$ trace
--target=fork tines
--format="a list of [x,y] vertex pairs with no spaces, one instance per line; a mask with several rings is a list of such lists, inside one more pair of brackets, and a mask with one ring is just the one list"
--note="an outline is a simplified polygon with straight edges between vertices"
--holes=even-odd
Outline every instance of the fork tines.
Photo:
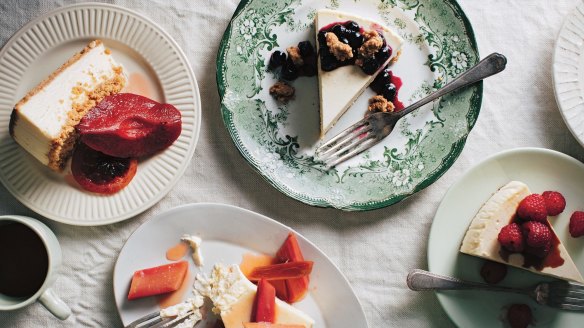
[[186,320],[189,316],[193,314],[193,310],[175,317],[167,318],[163,318],[160,316],[160,312],[154,312],[138,319],[134,321],[124,328],[168,328],[173,327],[181,323]]
[[368,119],[364,119],[349,127],[339,134],[324,144],[317,148],[316,152],[317,158],[325,163],[331,168],[371,147],[378,142],[377,138],[371,133],[372,129],[371,125]]
[[134,321],[124,328],[141,328],[152,327],[157,324],[162,322],[163,318],[160,316],[160,312],[154,312],[150,314],[149,314]]
[[549,286],[548,305],[567,310],[580,311],[584,311],[584,285],[574,283],[565,281],[551,283]]

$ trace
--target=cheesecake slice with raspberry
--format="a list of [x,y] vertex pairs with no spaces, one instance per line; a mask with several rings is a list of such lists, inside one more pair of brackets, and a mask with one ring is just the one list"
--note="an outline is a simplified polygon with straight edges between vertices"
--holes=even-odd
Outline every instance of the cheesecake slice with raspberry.
[[[494,193],[480,209],[471,222],[462,242],[460,252],[523,269],[539,274],[555,277],[560,279],[584,283],[583,279],[577,267],[546,217],[540,221],[528,221],[517,218],[518,207],[523,200],[532,194],[526,184],[518,181],[511,181]],[[533,229],[534,226],[541,227],[546,231],[543,235],[547,240],[541,242],[546,245],[539,247],[533,247],[528,244],[527,239],[532,237],[526,229]],[[519,240],[511,248],[509,244],[502,245],[501,240],[507,243],[515,238]],[[522,229],[517,232],[513,231],[517,229]]]

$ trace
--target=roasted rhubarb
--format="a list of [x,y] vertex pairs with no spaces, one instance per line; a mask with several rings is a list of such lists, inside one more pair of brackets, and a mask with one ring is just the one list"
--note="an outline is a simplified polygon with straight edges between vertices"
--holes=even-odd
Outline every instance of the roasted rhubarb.
[[253,306],[252,313],[251,322],[265,322],[274,323],[276,316],[276,303],[275,305],[276,297],[276,293],[274,288],[266,279],[260,279],[258,285],[257,290]]
[[261,279],[272,280],[282,280],[300,278],[308,276],[312,272],[313,262],[311,261],[294,261],[285,263],[273,264],[254,268],[249,274],[248,279],[252,281],[257,281]]
[[[309,283],[309,276],[304,276],[304,277],[285,280],[287,295],[282,295],[278,294],[279,298],[289,303],[293,303],[302,299],[307,294]],[[304,261],[304,258],[299,246],[296,236],[292,233],[290,233],[285,241],[278,251],[277,257],[281,263],[289,262]]]
[[136,271],[133,276],[128,296],[128,300],[171,292],[177,290],[181,285],[185,277],[188,270],[188,261],[181,261],[173,263],[151,268]]

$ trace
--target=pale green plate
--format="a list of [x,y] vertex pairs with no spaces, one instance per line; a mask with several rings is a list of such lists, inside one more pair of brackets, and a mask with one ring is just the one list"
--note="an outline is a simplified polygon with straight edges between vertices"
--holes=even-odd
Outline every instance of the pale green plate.
[[[370,210],[390,205],[400,201],[433,183],[452,165],[462,150],[468,134],[476,122],[481,105],[482,83],[450,95],[401,120],[392,135],[368,151],[334,170],[328,171],[313,157],[315,148],[322,142],[318,139],[319,112],[317,79],[304,77],[292,82],[296,89],[296,99],[285,106],[277,104],[268,93],[269,87],[276,81],[275,76],[265,68],[271,51],[285,48],[306,39],[314,43],[313,19],[317,8],[331,8],[353,13],[383,22],[403,37],[405,42],[400,59],[393,67],[394,73],[403,79],[404,84],[399,97],[406,105],[440,87],[479,60],[478,52],[472,29],[462,10],[454,0],[352,0],[348,1],[296,0],[243,0],[238,7],[223,37],[217,59],[217,79],[224,122],[237,147],[246,160],[271,184],[286,195],[311,205],[349,210]],[[367,90],[327,135],[328,139],[364,116],[367,100],[374,92]]]
[[[471,221],[480,208],[494,192],[510,181],[515,180],[526,183],[532,192],[539,193],[548,190],[557,190],[565,196],[567,205],[564,212],[550,220],[558,237],[566,248],[580,272],[584,272],[584,238],[571,238],[568,227],[572,212],[584,209],[584,164],[569,156],[552,150],[536,148],[517,148],[491,156],[468,171],[450,189],[444,197],[435,215],[428,240],[428,266],[430,271],[439,274],[457,277],[465,280],[481,282],[480,270],[485,260],[459,253],[459,248]],[[535,327],[583,327],[584,312],[563,311],[540,305],[525,295],[479,291],[473,291],[446,291],[437,293],[438,299],[454,323],[460,327],[486,328],[509,327],[500,320],[506,316],[506,308],[514,303],[527,304],[531,308],[535,321]],[[521,288],[528,288],[540,282],[554,279],[509,266],[507,275],[498,285]]]

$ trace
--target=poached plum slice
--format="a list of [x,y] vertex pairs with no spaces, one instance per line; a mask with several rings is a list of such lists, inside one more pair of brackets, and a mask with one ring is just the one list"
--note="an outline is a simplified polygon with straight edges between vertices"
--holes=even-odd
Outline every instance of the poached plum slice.
[[106,194],[111,194],[117,192],[127,186],[136,173],[138,161],[134,158],[118,158],[107,155],[93,149],[82,143],[79,143],[74,152],[72,159],[71,167],[74,179],[80,184],[82,188],[91,192]]
[[123,158],[148,156],[167,148],[179,137],[182,129],[181,112],[169,104],[161,104],[153,100],[139,95],[127,93],[119,93],[105,98],[95,107],[85,115],[77,127],[81,141],[90,147],[107,155]]

